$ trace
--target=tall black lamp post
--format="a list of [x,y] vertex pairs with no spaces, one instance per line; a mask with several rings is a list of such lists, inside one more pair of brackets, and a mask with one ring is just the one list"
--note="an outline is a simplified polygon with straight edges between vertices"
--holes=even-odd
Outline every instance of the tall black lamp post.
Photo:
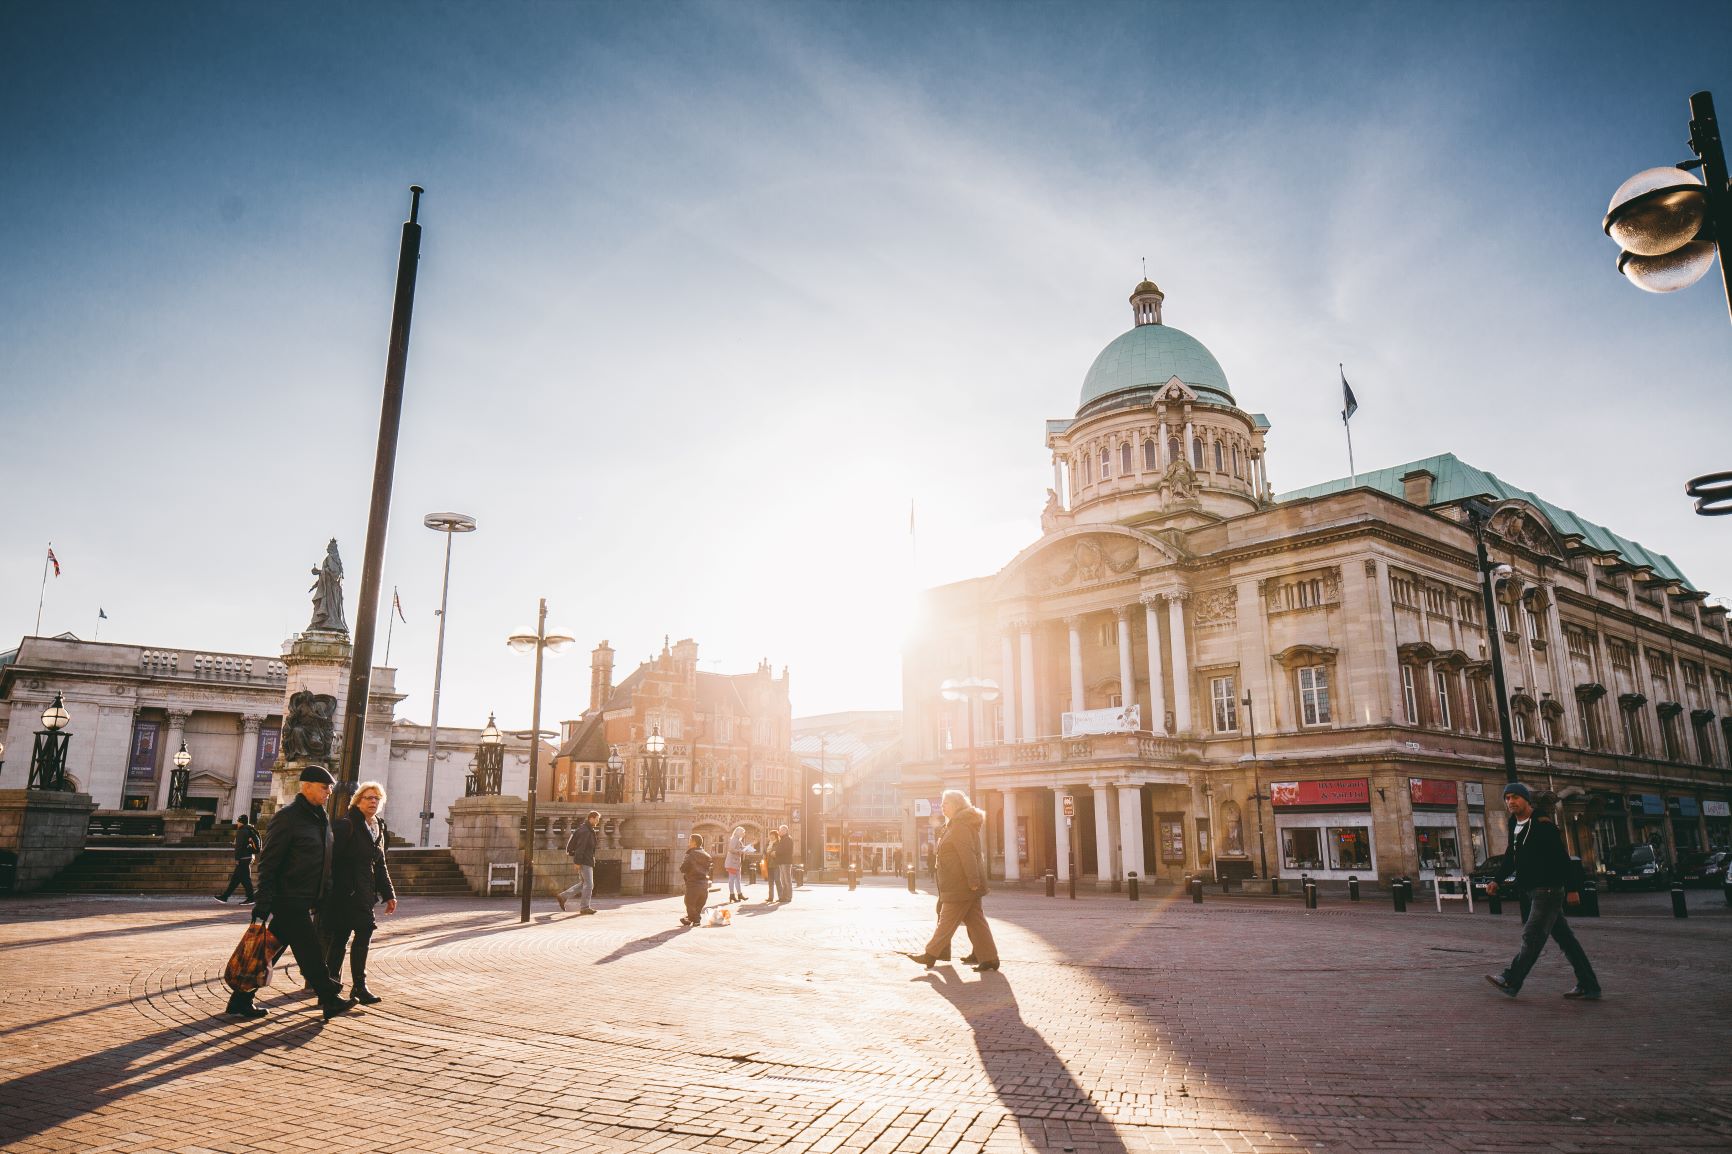
[[71,735],[63,731],[71,719],[64,707],[61,694],[57,693],[54,700],[41,716],[43,728],[35,734],[35,741],[27,786],[33,789],[65,791],[69,788],[65,779],[65,758]]
[[1248,688],[1242,697],[1242,704],[1246,711],[1250,740],[1254,790],[1251,798],[1256,801],[1258,809],[1259,853],[1261,876],[1266,879],[1270,876],[1268,872],[1266,838],[1264,815],[1264,803],[1268,798],[1261,789],[1260,770],[1257,756],[1253,698]]
[[[1688,287],[1704,277],[1719,254],[1724,293],[1732,313],[1732,272],[1719,245],[1722,236],[1732,236],[1732,188],[1711,94],[1703,90],[1690,96],[1690,146],[1697,159],[1641,171],[1616,190],[1603,223],[1603,230],[1622,248],[1616,266],[1637,288],[1663,294]],[[1711,516],[1732,514],[1732,472],[1719,472],[1694,478],[1685,485],[1687,494],[1696,498],[1696,512]]]
[[1475,536],[1477,562],[1481,586],[1483,610],[1499,721],[1506,781],[1513,783],[1518,778],[1508,695],[1503,661],[1501,632],[1496,612],[1495,583],[1510,576],[1514,570],[1507,564],[1492,565],[1489,559],[1485,535],[1495,509],[1491,503],[1479,498],[1472,498],[1462,504]]
[[984,678],[969,677],[961,679],[947,679],[940,685],[940,692],[945,700],[962,702],[966,720],[968,785],[970,805],[980,806],[980,801],[977,792],[975,757],[974,716],[976,703],[989,703],[997,700],[1000,695],[999,687],[996,682]]
[[530,759],[525,821],[521,850],[520,874],[522,878],[520,924],[529,920],[533,883],[533,859],[537,800],[539,787],[539,758],[542,736],[540,724],[543,663],[546,651],[557,651],[575,639],[562,631],[548,632],[546,601],[543,597],[539,602],[537,627],[533,633],[523,628],[508,638],[509,647],[520,653],[533,652],[535,656]]
[[172,758],[174,768],[171,772],[167,808],[172,810],[185,808],[190,776],[189,767],[192,759],[183,738],[179,749]]

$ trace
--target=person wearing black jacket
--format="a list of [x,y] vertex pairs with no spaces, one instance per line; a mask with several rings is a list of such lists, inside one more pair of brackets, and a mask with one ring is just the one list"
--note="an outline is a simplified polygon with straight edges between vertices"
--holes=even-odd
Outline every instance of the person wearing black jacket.
[[333,825],[332,877],[330,890],[319,911],[319,928],[327,943],[326,963],[333,980],[339,982],[345,948],[354,936],[350,956],[352,980],[351,997],[365,1006],[382,1000],[370,991],[366,981],[366,965],[372,936],[376,926],[374,907],[383,901],[387,915],[396,912],[396,895],[386,864],[385,847],[389,831],[377,815],[386,798],[382,783],[370,781],[359,784],[351,809]]
[[591,810],[572,832],[566,846],[566,852],[578,869],[578,877],[575,883],[555,896],[561,911],[567,910],[567,901],[574,896],[580,899],[579,915],[592,915],[596,912],[591,903],[594,885],[593,872],[598,841],[597,833],[601,816],[599,811]]
[[773,881],[772,896],[781,904],[791,903],[793,887],[794,844],[788,826],[784,824],[778,828],[779,839],[771,853],[770,867]]
[[[340,997],[340,988],[330,975],[313,921],[313,911],[330,888],[333,842],[325,805],[336,779],[321,766],[308,766],[300,775],[299,795],[274,815],[264,838],[252,923],[269,923],[272,934],[290,948],[305,980],[314,988],[326,1019],[350,1010],[357,1002]],[[254,1005],[251,991],[232,994],[227,1012],[246,1018],[262,1017],[265,1011]]]
[[[1564,998],[1597,1001],[1602,991],[1588,958],[1564,916],[1564,905],[1579,902],[1579,894],[1571,891],[1571,863],[1561,835],[1551,819],[1556,797],[1548,793],[1537,799],[1526,785],[1518,782],[1505,786],[1504,801],[1516,824],[1498,877],[1514,877],[1516,887],[1530,898],[1531,910],[1523,931],[1521,948],[1501,974],[1485,976],[1487,981],[1510,998],[1516,996],[1549,937],[1556,942],[1575,971],[1576,985]],[[1495,881],[1487,885],[1488,894],[1496,894],[1499,886]]]
[[217,901],[226,903],[237,888],[244,887],[246,904],[254,902],[255,896],[251,876],[252,861],[260,848],[259,838],[246,813],[237,815],[234,851],[235,865],[225,891],[215,897]]
[[685,882],[685,900],[686,916],[681,919],[681,925],[694,927],[700,924],[702,914],[706,904],[713,858],[703,848],[702,835],[692,834],[689,838],[689,847],[680,867],[680,872]]

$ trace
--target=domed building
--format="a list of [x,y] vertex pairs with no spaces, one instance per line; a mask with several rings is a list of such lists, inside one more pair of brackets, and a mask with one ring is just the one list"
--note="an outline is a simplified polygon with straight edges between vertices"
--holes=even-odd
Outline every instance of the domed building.
[[[1343,881],[1458,876],[1503,847],[1504,718],[1516,774],[1560,793],[1567,841],[1591,865],[1616,862],[1633,844],[1655,844],[1670,857],[1729,843],[1732,658],[1724,608],[1710,605],[1668,558],[1446,454],[1277,496],[1268,481],[1266,417],[1241,408],[1220,361],[1200,340],[1163,322],[1164,293],[1146,279],[1130,295],[1134,326],[1107,344],[1085,373],[1073,418],[1046,422],[1054,474],[1037,539],[996,573],[930,590],[904,657],[904,792],[912,853],[935,836],[936,799],[944,788],[963,788],[987,811],[992,875],[1009,880],[1076,873],[1104,889],[1134,874],[1173,881],[1198,874],[1268,890],[1271,877]],[[1476,548],[1482,533],[1493,571],[1491,629]],[[1491,646],[1500,646],[1506,702],[1499,709]]]

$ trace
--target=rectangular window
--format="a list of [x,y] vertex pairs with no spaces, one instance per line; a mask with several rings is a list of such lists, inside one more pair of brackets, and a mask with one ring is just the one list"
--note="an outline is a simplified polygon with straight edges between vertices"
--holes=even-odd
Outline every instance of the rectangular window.
[[1418,725],[1418,710],[1413,667],[1404,665],[1401,669],[1401,677],[1405,718],[1408,724]]
[[1461,865],[1458,844],[1458,835],[1455,827],[1438,827],[1416,826],[1415,833],[1420,869],[1447,873],[1459,870]]
[[1639,717],[1634,709],[1621,709],[1620,713],[1626,748],[1632,756],[1646,756],[1645,738]]
[[1611,662],[1614,671],[1630,675],[1632,671],[1633,656],[1631,647],[1626,643],[1614,640],[1608,643]]
[[1450,702],[1448,675],[1442,671],[1434,671],[1434,678],[1438,704],[1438,723],[1441,728],[1450,728],[1452,724],[1452,712]]
[[586,794],[592,792],[591,781],[591,766],[586,764],[581,767],[579,776],[580,786],[580,791]]
[[1698,762],[1703,765],[1710,766],[1714,764],[1714,759],[1708,723],[1704,722],[1695,724],[1694,728],[1698,754]]
[[1457,606],[1460,619],[1464,624],[1478,627],[1481,623],[1480,613],[1481,609],[1481,602],[1479,598],[1462,595],[1457,598]]
[[1604,750],[1604,740],[1600,724],[1600,717],[1597,706],[1593,703],[1583,702],[1581,710],[1581,716],[1585,738],[1589,749]]
[[1372,861],[1371,856],[1369,829],[1363,826],[1330,827],[1327,832],[1331,859],[1330,868],[1337,870],[1370,870]]
[[1108,700],[1108,706],[1115,709],[1123,707],[1123,698],[1121,694],[1114,693],[1109,695]]
[[1111,474],[1110,451],[1103,448],[1100,452],[1100,477],[1102,481],[1110,479]]
[[1214,730],[1218,733],[1234,732],[1238,729],[1235,678],[1230,676],[1211,679],[1210,683]]
[[1329,689],[1328,668],[1322,665],[1301,668],[1298,672],[1302,725],[1326,725],[1331,723],[1332,717]]
[[1567,646],[1571,657],[1578,659],[1586,663],[1591,663],[1591,653],[1589,637],[1585,631],[1565,625],[1565,630]]
[[1283,868],[1294,870],[1319,870],[1325,868],[1321,846],[1323,830],[1315,828],[1299,827],[1282,830]]

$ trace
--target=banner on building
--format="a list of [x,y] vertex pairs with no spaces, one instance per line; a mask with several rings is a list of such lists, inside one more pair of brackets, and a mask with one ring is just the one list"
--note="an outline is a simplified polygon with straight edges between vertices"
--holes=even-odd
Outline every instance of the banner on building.
[[257,759],[255,765],[255,791],[261,788],[269,789],[272,784],[271,770],[279,754],[281,733],[280,727],[261,727],[258,739]]
[[1272,806],[1276,808],[1296,808],[1307,807],[1330,808],[1369,806],[1369,779],[1324,779],[1308,781],[1272,782],[1269,787]]
[[1061,734],[1065,738],[1097,734],[1134,733],[1140,731],[1140,704],[1126,707],[1097,709],[1062,713]]
[[1410,800],[1414,806],[1436,807],[1454,809],[1458,803],[1458,783],[1453,780],[1410,778]]
[[128,763],[127,780],[131,782],[152,782],[156,777],[159,742],[162,722],[139,720],[134,723],[131,751]]
[[1724,818],[1732,815],[1732,802],[1708,800],[1702,803],[1703,816]]

